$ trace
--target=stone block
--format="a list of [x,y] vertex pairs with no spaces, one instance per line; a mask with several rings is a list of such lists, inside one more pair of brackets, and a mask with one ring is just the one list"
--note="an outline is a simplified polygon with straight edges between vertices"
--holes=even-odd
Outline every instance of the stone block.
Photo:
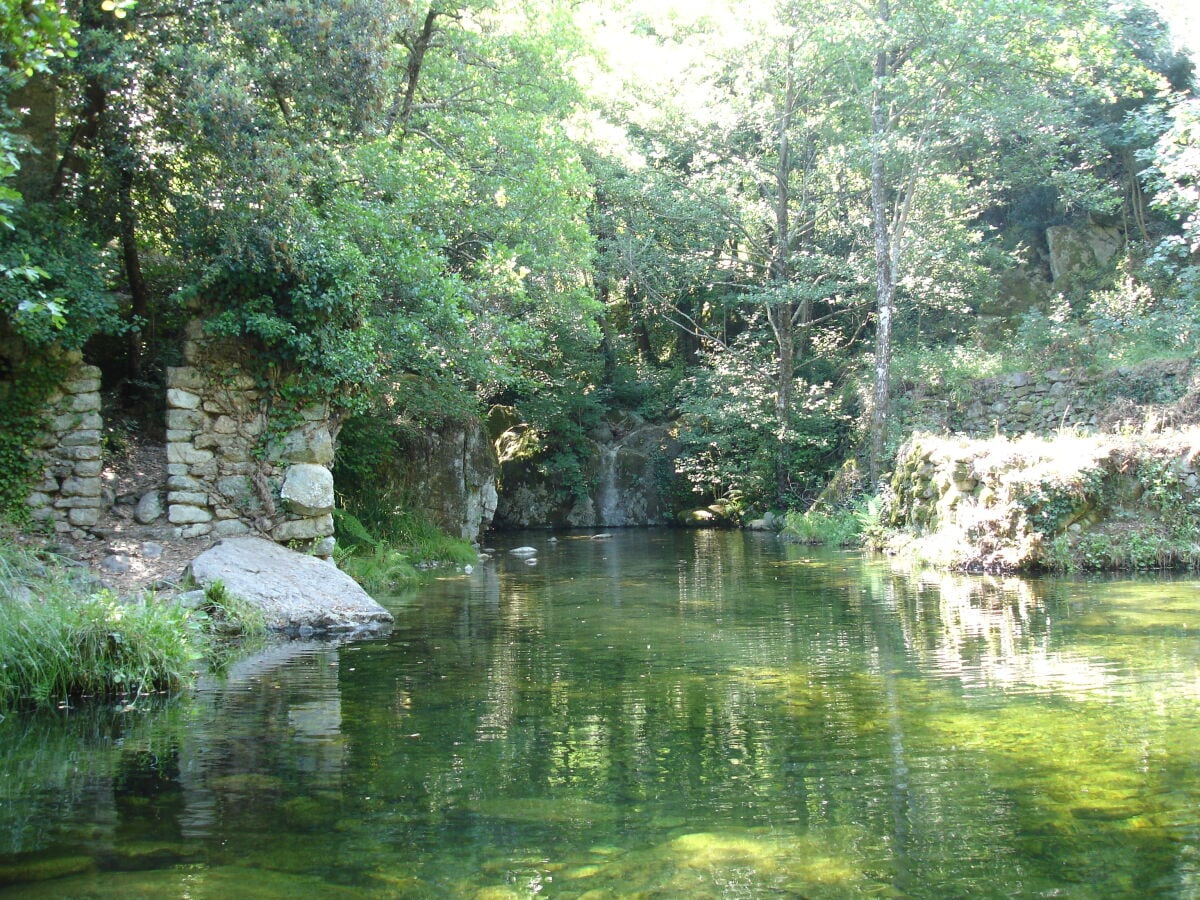
[[252,486],[249,478],[244,475],[229,475],[218,478],[215,485],[217,492],[229,499],[234,500],[240,499],[244,500],[252,495]]
[[167,391],[167,401],[168,407],[172,409],[193,410],[200,408],[202,405],[202,400],[200,396],[193,392],[177,388],[169,388]]
[[169,506],[168,519],[173,524],[179,525],[207,523],[212,521],[213,515],[210,510],[194,506],[173,504]]
[[184,505],[202,507],[207,507],[209,502],[209,496],[207,492],[199,491],[170,491],[168,494],[168,504],[173,506],[177,504]]
[[202,392],[205,387],[205,379],[202,372],[194,366],[185,366],[181,367],[168,367],[166,371],[166,384],[168,388],[181,389],[196,393]]
[[68,522],[74,526],[84,528],[94,526],[99,523],[100,515],[100,510],[93,508],[71,508],[68,514]]
[[100,446],[102,440],[101,431],[94,429],[86,429],[82,430],[74,430],[64,435],[59,442],[63,447],[90,446]]
[[300,519],[282,523],[274,528],[271,533],[274,540],[280,542],[295,540],[306,540],[322,538],[333,534],[334,528],[332,514],[324,516]]
[[62,496],[54,501],[54,507],[58,509],[89,508],[100,509],[103,505],[103,499],[99,496],[92,497],[74,496]]
[[181,475],[172,475],[168,477],[167,486],[168,490],[179,491],[195,491],[204,489],[203,483],[188,475],[185,474]]
[[193,523],[180,528],[178,532],[181,538],[187,539],[204,536],[211,533],[213,529],[212,525],[208,523]]
[[212,424],[212,429],[216,434],[225,435],[229,435],[237,433],[239,429],[239,424],[235,419],[227,415],[222,415],[217,417],[216,421]]
[[101,456],[101,448],[97,445],[83,445],[61,449],[60,458],[77,462],[81,460],[98,460]]
[[290,463],[306,463],[327,466],[334,461],[334,442],[328,427],[323,423],[310,423],[303,428],[294,430],[283,436],[277,444],[271,448],[270,456]]
[[101,388],[101,380],[98,375],[78,374],[64,381],[60,388],[61,394],[72,395],[98,393]]
[[190,466],[190,471],[194,477],[201,479],[211,479],[216,477],[218,473],[218,464],[214,458],[204,462],[195,463]]
[[250,456],[250,452],[249,447],[246,441],[240,438],[233,438],[226,441],[220,448],[221,456],[224,461],[236,464],[249,462]]
[[64,481],[61,487],[61,492],[64,496],[75,497],[98,497],[102,494],[99,477],[77,477],[73,475]]
[[73,469],[75,476],[83,478],[98,478],[103,470],[103,465],[102,461],[98,459],[92,460],[83,460],[75,462]]
[[168,476],[188,476],[190,473],[190,468],[187,464],[181,463],[171,463],[169,462],[167,466],[167,472]]
[[231,519],[217,522],[215,526],[216,533],[223,537],[228,537],[244,535],[251,533],[251,528],[245,523],[236,519]]
[[67,410],[73,412],[98,412],[101,408],[101,399],[99,393],[91,392],[72,395],[67,402]]
[[188,431],[194,431],[203,426],[207,419],[203,412],[198,410],[176,409],[168,409],[166,416],[166,425],[169,430]]
[[191,466],[213,460],[214,455],[211,450],[194,448],[190,443],[174,442],[167,445],[167,457],[169,463],[181,463]]
[[334,484],[332,475],[328,469],[318,465],[302,463],[293,465],[288,468],[279,494],[292,511],[304,516],[319,516],[331,511],[334,505]]
[[35,491],[30,493],[26,499],[26,504],[31,508],[37,509],[51,505],[52,499],[48,494],[39,491]]
[[201,431],[195,435],[192,444],[197,450],[214,449],[220,446],[221,440],[220,436],[208,431]]
[[135,519],[142,524],[149,524],[161,517],[164,511],[161,495],[158,491],[148,491],[140,497],[135,509]]

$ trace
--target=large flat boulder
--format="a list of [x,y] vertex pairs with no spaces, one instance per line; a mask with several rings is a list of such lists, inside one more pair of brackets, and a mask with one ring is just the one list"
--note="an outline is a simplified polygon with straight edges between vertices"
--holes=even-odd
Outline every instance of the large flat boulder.
[[392,615],[372,598],[352,579],[329,562],[293,551],[273,542],[258,537],[237,537],[224,540],[198,556],[191,564],[192,575],[203,587],[220,580],[230,593],[263,610],[271,629],[292,632],[337,632],[363,630],[382,631],[394,621]]

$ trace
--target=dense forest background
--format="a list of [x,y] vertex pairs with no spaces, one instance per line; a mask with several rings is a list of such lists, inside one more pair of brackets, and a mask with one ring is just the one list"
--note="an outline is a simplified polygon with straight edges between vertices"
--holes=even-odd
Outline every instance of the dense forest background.
[[[682,4],[497,0],[439,4],[398,0],[70,0],[1,0],[3,103],[0,118],[0,335],[7,374],[39,386],[48,348],[78,349],[103,369],[110,439],[161,428],[164,369],[178,363],[184,323],[199,316],[210,334],[249,341],[262,377],[293,398],[332,397],[345,417],[336,475],[344,504],[383,529],[375,472],[398,434],[486,418],[497,407],[522,428],[510,448],[572,489],[580,477],[585,436],[624,413],[678,426],[677,476],[699,497],[745,512],[808,506],[845,459],[860,459],[868,492],[887,469],[903,431],[901,393],[912,383],[952,389],[984,374],[1049,365],[1112,366],[1194,351],[1200,320],[1200,114],[1191,61],[1155,10],[1137,0],[892,0]],[[1114,236],[1114,252],[1053,278],[1046,231],[1060,225]],[[10,441],[0,448],[0,469],[20,472],[21,430],[9,427],[39,404],[37,392],[7,391],[0,403]]]

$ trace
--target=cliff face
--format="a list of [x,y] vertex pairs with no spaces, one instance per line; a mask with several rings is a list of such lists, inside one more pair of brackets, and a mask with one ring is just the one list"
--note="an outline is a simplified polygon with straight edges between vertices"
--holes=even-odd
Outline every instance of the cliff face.
[[426,432],[405,442],[401,456],[395,462],[411,507],[421,510],[430,522],[453,536],[473,541],[490,526],[497,507],[497,465],[495,451],[482,426],[474,422],[449,425],[435,431]]
[[582,480],[586,488],[582,494],[569,490],[559,479],[541,474],[532,460],[511,460],[502,466],[501,487],[495,523],[500,528],[555,527],[616,527],[662,525],[671,521],[671,511],[666,497],[664,473],[670,470],[670,461],[678,450],[668,426],[635,422],[626,432],[597,435],[600,439],[588,442],[589,452],[582,468]]

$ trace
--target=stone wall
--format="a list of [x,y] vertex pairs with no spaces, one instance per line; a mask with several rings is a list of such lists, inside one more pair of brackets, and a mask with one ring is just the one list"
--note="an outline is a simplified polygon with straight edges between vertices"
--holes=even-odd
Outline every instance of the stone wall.
[[282,409],[274,392],[261,389],[239,361],[237,347],[205,340],[198,322],[190,324],[183,354],[188,365],[167,369],[167,406],[168,518],[183,537],[260,533],[280,542],[326,538],[333,534],[334,491],[331,470],[336,427],[326,402],[295,410]]
[[1041,373],[1012,373],[973,382],[968,400],[957,401],[921,394],[913,396],[923,425],[977,437],[999,434],[1050,433],[1064,426],[1104,431],[1155,424],[1178,426],[1199,421],[1192,401],[1200,391],[1200,369],[1189,360],[1168,360],[1121,368],[1101,374],[1080,370],[1052,370]]
[[70,360],[71,364],[63,384],[48,400],[45,431],[34,449],[43,462],[42,479],[36,483],[27,501],[34,521],[46,523],[61,533],[86,529],[98,524],[104,504],[101,477],[101,448],[102,428],[99,368],[81,363],[77,356]]

